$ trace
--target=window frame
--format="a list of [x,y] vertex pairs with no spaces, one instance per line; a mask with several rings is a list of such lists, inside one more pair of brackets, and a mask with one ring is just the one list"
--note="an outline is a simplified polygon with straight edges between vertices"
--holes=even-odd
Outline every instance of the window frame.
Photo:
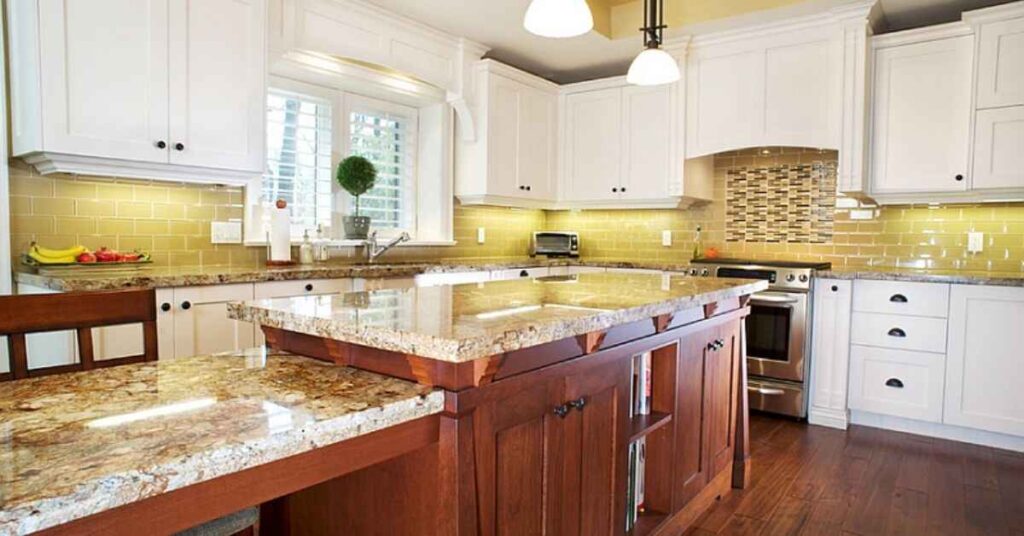
[[[413,146],[406,151],[411,160],[410,171],[410,188],[403,189],[404,201],[410,212],[402,217],[409,224],[403,227],[374,229],[371,221],[371,230],[376,230],[379,236],[384,238],[393,237],[405,232],[415,239],[417,234],[419,218],[419,208],[418,197],[420,185],[419,168],[419,109],[397,103],[350,93],[341,92],[343,117],[337,117],[336,121],[341,123],[341,153],[345,157],[351,155],[351,114],[360,111],[371,112],[381,112],[405,117],[409,123],[407,133],[413,141]],[[348,209],[353,197],[338,185],[337,181],[332,182],[335,192],[335,203],[336,211],[348,216]]]

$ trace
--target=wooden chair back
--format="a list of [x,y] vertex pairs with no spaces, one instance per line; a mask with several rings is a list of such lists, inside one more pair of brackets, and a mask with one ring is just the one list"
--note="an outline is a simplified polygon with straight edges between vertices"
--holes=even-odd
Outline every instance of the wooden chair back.
[[[0,336],[7,336],[9,373],[0,373],[1,381],[68,372],[81,371],[147,361],[155,361],[157,356],[156,297],[154,289],[29,295],[0,296]],[[26,342],[26,334],[73,329],[77,334],[79,362],[73,364],[29,369]],[[95,328],[140,323],[143,327],[144,351],[143,355],[98,360],[94,360],[92,330]]]

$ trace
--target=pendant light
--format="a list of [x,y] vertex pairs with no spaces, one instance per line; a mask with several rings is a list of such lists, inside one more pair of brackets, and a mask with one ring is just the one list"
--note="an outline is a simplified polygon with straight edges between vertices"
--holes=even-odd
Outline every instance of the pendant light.
[[593,27],[593,17],[586,0],[533,0],[525,13],[524,26],[529,32],[543,37],[558,38],[566,38],[582,35],[590,31]]
[[666,84],[680,80],[680,73],[677,60],[659,47],[663,42],[663,30],[667,27],[664,23],[664,0],[644,0],[644,19],[646,26],[640,29],[643,33],[645,48],[633,61],[627,73],[627,82],[635,85],[648,86]]

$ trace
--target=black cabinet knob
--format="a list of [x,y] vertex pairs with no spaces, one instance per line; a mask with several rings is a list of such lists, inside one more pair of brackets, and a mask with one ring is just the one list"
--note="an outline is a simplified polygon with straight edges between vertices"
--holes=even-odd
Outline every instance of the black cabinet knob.
[[525,190],[526,188],[526,187],[522,185],[520,186],[519,187],[520,190]]
[[584,397],[579,398],[568,402],[567,405],[571,408],[581,411],[583,410],[586,404],[586,401]]
[[620,190],[620,192],[626,192],[626,188],[625,187],[621,187]]
[[901,338],[906,338],[906,333],[902,328],[894,327],[888,331],[888,335],[892,337]]
[[160,140],[155,143],[155,146],[159,149],[164,149],[167,147],[167,143],[162,140]]
[[613,193],[617,193],[619,190],[618,188],[614,188],[612,189]]
[[830,288],[832,292],[837,292],[838,290],[838,286],[836,285],[832,285]]
[[169,303],[164,302],[160,307],[161,311],[166,312],[170,311],[172,307],[170,303]]
[[963,181],[964,177],[962,174],[958,174],[955,176],[955,180],[958,181]]
[[189,310],[192,306],[191,302],[189,301],[183,301],[181,304],[181,308],[184,310]]
[[890,378],[886,380],[885,385],[889,387],[898,388],[904,388],[904,383],[900,379],[896,378]]
[[889,301],[895,303],[906,303],[909,301],[908,300],[904,295],[900,294],[895,294],[890,297]]
[[707,347],[708,351],[717,351],[718,348],[716,342],[718,341],[712,341],[707,344]]
[[308,292],[313,290],[313,285],[311,284],[306,284],[305,286],[305,290]]
[[183,151],[185,148],[184,144],[179,142],[175,144],[174,148],[178,151]]
[[526,186],[526,190],[528,191],[532,191],[532,187],[530,186]]
[[521,271],[519,274],[520,277],[528,277],[529,275],[528,271],[524,269],[525,270],[521,270]]
[[553,411],[555,415],[561,418],[565,418],[568,413],[569,413],[570,409],[566,404],[564,404],[555,407]]

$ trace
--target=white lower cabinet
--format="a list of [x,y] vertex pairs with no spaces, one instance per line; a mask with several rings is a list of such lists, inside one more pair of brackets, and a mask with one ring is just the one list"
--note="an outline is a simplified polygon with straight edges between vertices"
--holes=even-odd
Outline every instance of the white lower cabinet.
[[942,417],[944,354],[921,352],[853,345],[850,351],[850,385],[849,404],[851,409],[939,423]]
[[810,375],[808,421],[813,424],[845,429],[848,423],[847,410],[847,397],[852,291],[852,281],[844,280],[817,279],[814,287]]
[[946,371],[945,422],[949,424],[1020,436],[1024,436],[1024,288],[953,285],[950,298],[949,339],[949,355]]
[[228,317],[226,308],[227,302],[252,300],[254,296],[252,284],[227,285],[178,288],[174,290],[173,314],[174,336],[174,357],[184,357],[236,350],[252,347],[254,343],[254,326],[250,323],[233,320]]

